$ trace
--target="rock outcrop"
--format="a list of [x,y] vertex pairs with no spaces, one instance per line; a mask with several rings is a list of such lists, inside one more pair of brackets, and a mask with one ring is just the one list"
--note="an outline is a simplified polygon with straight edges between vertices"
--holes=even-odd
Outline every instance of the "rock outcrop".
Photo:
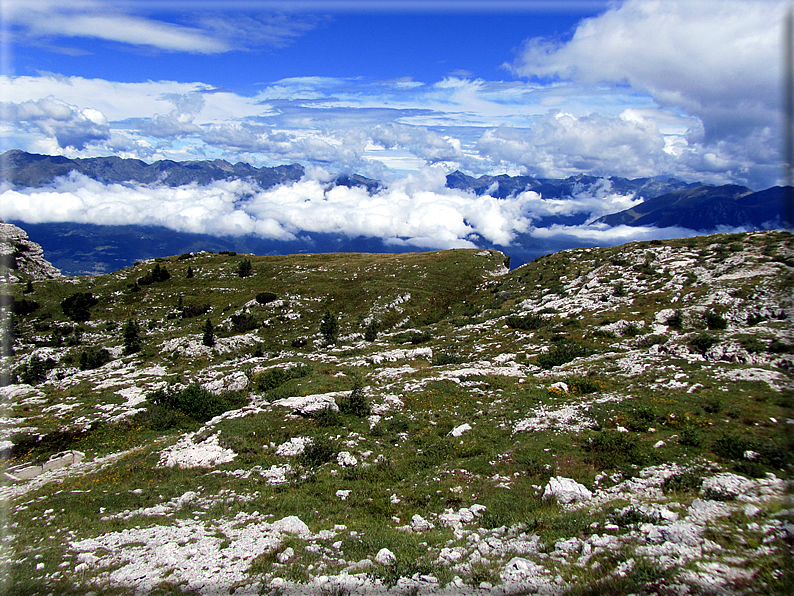
[[0,274],[5,275],[6,281],[15,282],[56,278],[62,276],[60,271],[45,259],[42,247],[29,239],[27,233],[15,225],[0,222]]

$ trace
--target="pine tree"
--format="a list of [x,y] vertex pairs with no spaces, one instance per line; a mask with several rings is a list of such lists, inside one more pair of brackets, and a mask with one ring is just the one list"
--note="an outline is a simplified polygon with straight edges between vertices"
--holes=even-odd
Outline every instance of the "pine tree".
[[129,319],[122,329],[122,333],[124,345],[125,353],[130,354],[140,351],[142,346],[140,327],[137,321],[133,319]]
[[238,264],[238,273],[239,277],[244,278],[253,275],[252,268],[252,264],[250,259],[245,259]]
[[335,344],[337,340],[339,330],[339,326],[337,318],[330,310],[327,310],[323,316],[320,326],[320,331],[328,345]]
[[194,274],[194,273],[191,266],[188,266],[186,277],[188,279],[193,278]]
[[202,342],[205,346],[212,347],[214,346],[216,342],[215,339],[214,328],[210,320],[211,319],[207,319],[205,324],[202,329],[204,334],[203,337]]

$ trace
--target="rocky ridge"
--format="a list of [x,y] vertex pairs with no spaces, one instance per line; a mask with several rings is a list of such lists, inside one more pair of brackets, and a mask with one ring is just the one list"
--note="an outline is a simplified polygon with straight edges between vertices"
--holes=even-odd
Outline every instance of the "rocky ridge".
[[[69,291],[91,291],[99,300],[75,341],[74,325],[36,293],[45,310],[25,317],[5,367],[22,375],[36,360],[55,363],[38,381],[1,387],[7,413],[0,425],[13,464],[33,463],[57,447],[79,448],[85,459],[0,487],[11,511],[8,569],[28,586],[82,593],[111,588],[132,594],[180,588],[203,594],[566,594],[598,589],[603,593],[783,593],[794,534],[786,446],[791,434],[794,302],[788,289],[794,264],[790,236],[773,231],[560,252],[508,273],[497,251],[446,251],[430,263],[412,255],[343,265],[326,257],[299,257],[273,270],[266,258],[253,258],[256,275],[249,281],[234,274],[239,256],[197,255],[164,261],[173,279],[135,291],[132,282],[156,263],[70,284]],[[203,422],[188,421],[157,431],[149,394],[196,383],[212,394],[246,399]],[[186,284],[204,282],[216,299],[208,311],[220,335],[213,346],[205,346],[197,322],[174,315],[200,293]],[[126,354],[118,326],[132,314],[147,319],[144,351]],[[474,272],[475,284],[437,311],[444,280]],[[335,343],[325,343],[319,327],[320,315],[334,303],[342,332]],[[79,369],[76,355],[96,345],[107,349],[111,360],[96,368]],[[235,332],[235,317],[255,316],[258,329]],[[355,286],[355,306],[339,293],[363,278],[372,295]],[[346,413],[352,395],[364,396],[369,411]],[[252,296],[265,285],[280,297],[262,304]],[[363,332],[374,320],[382,324],[373,342]],[[423,295],[436,268],[443,276]],[[188,264],[196,271],[197,282],[184,279]],[[273,387],[275,374],[292,379]]]
[[56,278],[61,276],[61,272],[45,259],[42,247],[29,239],[27,233],[22,229],[12,224],[0,222],[0,275],[4,276],[6,282],[13,283],[31,280],[31,281]]

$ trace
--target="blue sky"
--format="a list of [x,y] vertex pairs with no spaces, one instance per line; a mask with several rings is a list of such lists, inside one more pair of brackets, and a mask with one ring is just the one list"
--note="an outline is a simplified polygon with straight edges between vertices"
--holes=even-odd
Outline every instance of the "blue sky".
[[[354,172],[417,190],[420,179],[435,188],[440,174],[458,169],[472,175],[510,173],[554,178],[582,174],[629,177],[674,176],[689,181],[744,184],[758,190],[780,182],[780,40],[786,3],[778,0],[489,0],[307,0],[301,1],[183,0],[2,0],[2,148],[76,157],[115,155],[146,160],[224,159],[261,165],[301,162],[315,181],[342,172]],[[506,227],[493,237],[511,237]]]

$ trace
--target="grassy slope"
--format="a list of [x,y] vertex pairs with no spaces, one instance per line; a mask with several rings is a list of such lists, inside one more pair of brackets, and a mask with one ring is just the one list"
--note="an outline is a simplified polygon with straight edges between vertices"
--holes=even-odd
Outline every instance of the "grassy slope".
[[[20,321],[14,366],[24,366],[32,352],[60,362],[47,381],[10,400],[7,414],[27,431],[10,436],[17,445],[9,465],[42,460],[68,447],[86,452],[88,461],[110,456],[106,466],[87,466],[46,483],[7,486],[11,511],[10,584],[22,593],[43,589],[85,591],[109,583],[98,567],[76,573],[76,551],[67,543],[120,531],[199,520],[207,525],[258,512],[272,520],[297,514],[315,533],[342,523],[357,533],[316,541],[325,549],[341,539],[331,558],[304,550],[300,539],[281,541],[278,553],[291,546],[300,555],[281,564],[273,552],[259,554],[250,566],[251,579],[305,581],[318,574],[330,575],[387,547],[398,556],[396,566],[369,569],[387,582],[419,572],[449,583],[456,574],[469,584],[500,582],[499,571],[511,555],[492,553],[466,567],[437,562],[441,547],[468,546],[472,542],[437,521],[443,511],[482,503],[488,510],[469,529],[507,528],[508,535],[536,535],[550,552],[558,539],[585,538],[603,529],[620,500],[596,508],[572,510],[542,500],[540,487],[557,474],[602,491],[650,466],[677,464],[691,470],[664,499],[683,510],[698,496],[696,478],[723,469],[758,478],[769,471],[785,478],[791,442],[784,423],[791,406],[791,378],[780,367],[793,341],[784,315],[793,316],[789,290],[793,252],[788,234],[770,232],[569,251],[548,256],[500,277],[501,253],[464,250],[395,255],[308,255],[277,257],[206,254],[160,260],[172,279],[130,291],[153,262],[99,277],[37,282],[31,296],[41,307]],[[254,404],[247,415],[202,423],[180,415],[172,428],[156,431],[160,419],[127,400],[172,383],[186,384],[228,378],[242,370],[252,382],[229,401]],[[640,543],[629,535],[638,528],[626,522],[614,534],[626,537],[622,553],[597,556],[582,568],[554,559],[538,559],[575,593],[599,580],[606,591],[654,591],[669,573],[657,562],[622,579],[615,571]],[[726,551],[712,560],[743,560],[755,585],[773,594],[783,580],[772,572],[785,564],[782,542],[751,561],[749,557],[765,535],[743,517],[714,521],[712,539],[720,538]],[[397,395],[405,407],[379,410],[380,420],[348,414],[318,418],[292,416],[270,402],[282,397],[349,391],[358,386],[376,408]],[[217,433],[220,445],[237,453],[234,461],[209,468],[158,468],[162,453],[187,432],[196,432],[195,443]],[[307,437],[358,457],[356,467],[278,456],[274,447],[296,437]],[[89,291],[100,300],[76,334],[59,303],[76,291]],[[168,502],[190,489],[204,501],[160,517],[111,516]],[[310,373],[263,392],[256,384],[264,370],[306,364]],[[95,371],[74,370],[84,349],[101,346],[112,350],[114,361]],[[132,317],[145,329],[141,353],[123,355],[121,326]],[[541,355],[563,345],[586,346],[587,355],[544,370]],[[340,343],[325,347],[319,333],[320,319],[327,309],[339,316]],[[739,361],[720,360],[719,351],[704,359],[688,342],[707,333],[724,355],[739,354]],[[247,309],[261,327],[241,335],[228,330],[231,316]],[[290,463],[287,484],[271,485],[258,471]],[[417,534],[398,530],[417,514],[435,521],[436,528]],[[199,347],[206,318],[215,324],[219,344],[212,350]],[[530,313],[543,318],[537,329],[517,329],[507,324]],[[179,306],[210,305],[208,313],[188,320],[179,316]],[[376,342],[362,341],[365,326],[373,318],[382,323]],[[665,325],[664,309],[680,310],[681,328]],[[241,280],[236,269],[243,258],[251,259],[254,275]],[[728,329],[708,329],[707,312],[726,320]],[[263,306],[251,301],[265,290],[282,300]],[[466,422],[474,428],[455,439],[448,432]],[[765,505],[764,520],[782,506],[773,500]],[[746,588],[739,577],[729,587],[739,594]],[[568,382],[569,392],[550,388],[559,380]],[[752,462],[743,456],[748,449],[761,455]],[[415,355],[392,351],[431,348]],[[344,502],[335,494],[338,490],[352,491]],[[515,431],[527,419],[532,431]]]

